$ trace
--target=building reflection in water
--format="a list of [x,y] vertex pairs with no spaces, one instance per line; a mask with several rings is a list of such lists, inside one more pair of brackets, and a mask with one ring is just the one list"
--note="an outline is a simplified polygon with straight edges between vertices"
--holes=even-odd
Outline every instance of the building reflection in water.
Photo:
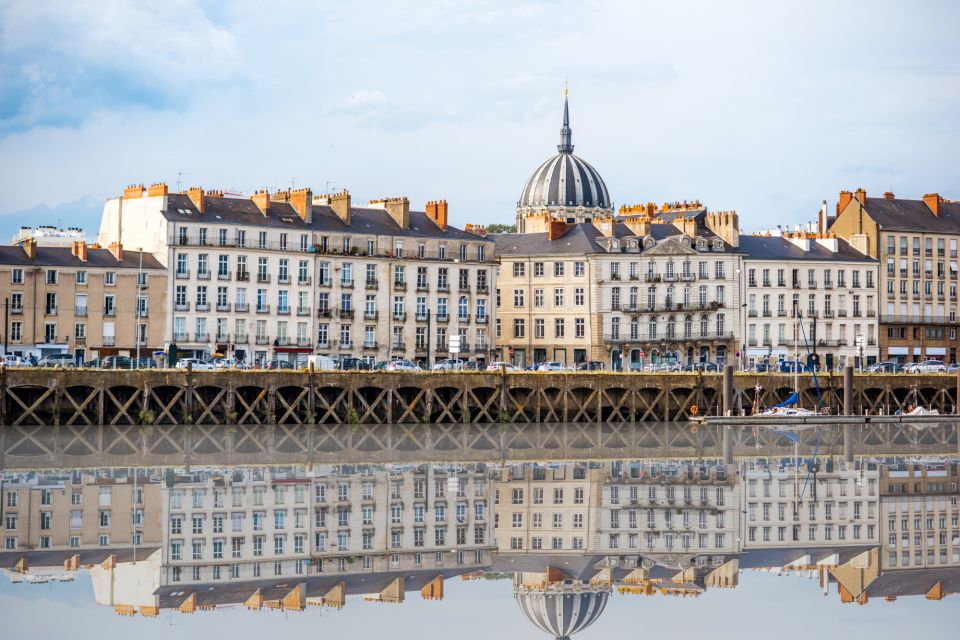
[[306,466],[6,473],[2,483],[3,571],[12,582],[37,583],[73,580],[79,571],[89,572],[96,602],[122,615],[156,616],[165,609],[188,613],[241,604],[250,609],[301,611],[310,606],[341,608],[356,600],[399,604],[416,591],[424,599],[443,599],[445,580],[510,577],[518,607],[536,627],[555,637],[568,637],[592,625],[603,613],[611,594],[696,597],[713,588],[735,588],[742,570],[813,575],[825,594],[834,594],[843,602],[868,603],[871,599],[919,596],[937,600],[960,591],[960,527],[958,523],[958,466],[956,460],[864,460],[851,464],[823,458],[794,467],[790,460],[747,460],[730,467],[714,461],[619,460],[520,464]]

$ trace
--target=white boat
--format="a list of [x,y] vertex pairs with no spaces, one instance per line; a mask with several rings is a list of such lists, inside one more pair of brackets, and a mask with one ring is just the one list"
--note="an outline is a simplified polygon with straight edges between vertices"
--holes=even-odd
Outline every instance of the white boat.
[[907,412],[901,412],[900,415],[911,416],[938,415],[940,415],[938,410],[934,409],[929,409],[919,406],[918,406]]
[[758,413],[753,417],[807,417],[818,416],[822,414],[815,411],[800,408],[790,407],[774,407]]

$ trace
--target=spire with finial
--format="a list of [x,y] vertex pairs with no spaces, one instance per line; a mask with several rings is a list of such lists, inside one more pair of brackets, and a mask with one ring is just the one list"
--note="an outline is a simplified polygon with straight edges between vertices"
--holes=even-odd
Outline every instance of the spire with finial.
[[574,148],[572,142],[572,130],[569,125],[568,91],[568,87],[565,80],[564,99],[564,104],[563,125],[561,129],[561,142],[558,146],[559,153],[572,153]]

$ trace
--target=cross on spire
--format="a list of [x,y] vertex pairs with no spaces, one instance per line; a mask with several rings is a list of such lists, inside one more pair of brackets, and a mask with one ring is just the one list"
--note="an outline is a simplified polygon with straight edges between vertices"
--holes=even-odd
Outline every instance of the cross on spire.
[[563,124],[561,130],[561,142],[558,146],[559,153],[572,153],[574,148],[572,141],[572,130],[569,125],[568,89],[566,81],[565,80],[564,99],[564,103]]

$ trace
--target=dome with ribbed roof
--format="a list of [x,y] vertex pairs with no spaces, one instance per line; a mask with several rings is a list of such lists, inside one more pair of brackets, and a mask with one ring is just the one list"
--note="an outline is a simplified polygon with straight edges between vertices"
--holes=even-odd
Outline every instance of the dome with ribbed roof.
[[594,213],[611,213],[613,209],[608,190],[598,171],[586,161],[573,154],[572,131],[569,125],[569,103],[565,96],[563,123],[558,153],[539,165],[526,182],[517,205],[518,231],[524,231],[524,219],[531,213],[548,212],[552,218],[580,222],[589,220]]
[[609,597],[609,590],[604,588],[579,586],[575,589],[552,591],[535,590],[515,592],[515,597],[524,615],[540,629],[558,639],[565,639],[593,624],[604,610]]

